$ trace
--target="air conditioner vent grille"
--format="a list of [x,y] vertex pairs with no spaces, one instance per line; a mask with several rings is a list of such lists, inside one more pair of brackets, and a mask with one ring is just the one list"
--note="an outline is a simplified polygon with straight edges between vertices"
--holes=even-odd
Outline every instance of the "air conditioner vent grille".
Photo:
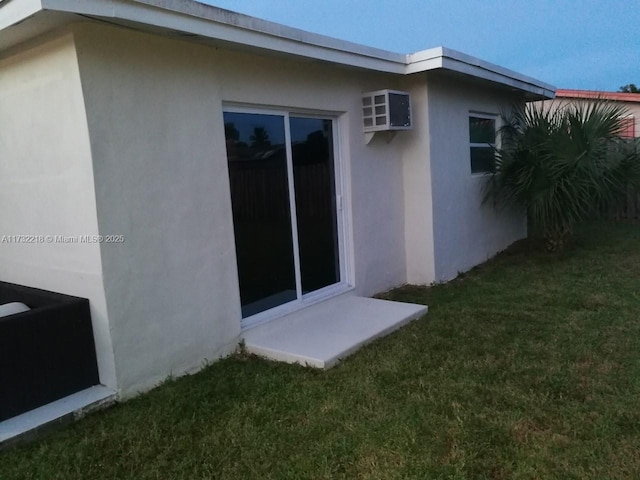
[[407,130],[412,128],[410,97],[409,93],[389,89],[363,93],[362,104],[363,124],[364,132]]

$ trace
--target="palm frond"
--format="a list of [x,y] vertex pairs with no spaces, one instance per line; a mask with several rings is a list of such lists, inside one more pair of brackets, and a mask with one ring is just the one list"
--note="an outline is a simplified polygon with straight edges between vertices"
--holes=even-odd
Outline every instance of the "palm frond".
[[548,102],[515,106],[506,114],[502,114],[501,147],[496,151],[495,170],[485,186],[485,201],[492,201],[496,206],[505,205],[517,206],[527,212],[535,229],[547,235],[570,232],[575,225],[584,221],[605,205],[616,200],[632,184],[640,187],[640,141],[622,140],[618,137],[623,128],[622,120],[627,114],[625,108],[611,102],[599,100],[562,106]]

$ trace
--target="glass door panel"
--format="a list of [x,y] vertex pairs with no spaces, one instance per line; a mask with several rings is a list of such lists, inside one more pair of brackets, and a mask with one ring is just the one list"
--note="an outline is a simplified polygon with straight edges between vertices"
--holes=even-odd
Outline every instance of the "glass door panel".
[[250,316],[296,299],[297,295],[293,237],[289,191],[289,180],[284,116],[225,112],[224,119],[238,269],[243,319]]
[[302,293],[305,294],[339,282],[340,276],[337,227],[337,223],[332,121],[327,119],[290,117],[290,128],[298,240]]

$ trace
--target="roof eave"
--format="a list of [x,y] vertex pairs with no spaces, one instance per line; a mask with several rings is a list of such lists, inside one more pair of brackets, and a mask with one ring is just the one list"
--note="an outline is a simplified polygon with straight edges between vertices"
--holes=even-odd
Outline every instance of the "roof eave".
[[555,87],[535,79],[496,65],[445,47],[439,47],[408,55],[407,74],[415,73],[437,69],[441,69],[455,72],[489,81],[522,91],[531,99],[549,99],[555,97]]
[[237,45],[246,48],[293,56],[380,72],[403,75],[440,69],[449,70],[511,87],[522,91],[533,98],[553,98],[555,88],[542,82],[450,49],[439,47],[408,55],[391,52],[312,33],[240,14],[190,0],[105,0],[23,0],[9,2],[1,9],[0,30],[14,26],[32,16],[57,13],[59,19],[70,22],[79,15],[85,17],[92,17],[129,26],[135,24],[141,29],[174,32],[196,36],[209,41]]
[[158,0],[84,0],[80,2],[76,0],[41,0],[45,9],[103,19],[115,23],[121,22],[136,23],[142,28],[151,27],[193,35],[203,38],[273,52],[390,73],[403,74],[405,67],[405,55],[359,45],[285,26],[240,14],[190,0],[176,0],[169,3]]
[[558,89],[556,93],[556,98],[582,99],[597,100],[603,100],[625,102],[631,102],[636,103],[640,102],[640,94],[621,92],[613,92],[589,90],[563,89]]
[[0,20],[0,32],[12,26],[20,23],[39,12],[43,9],[41,0],[24,0],[22,1],[10,1],[2,6]]

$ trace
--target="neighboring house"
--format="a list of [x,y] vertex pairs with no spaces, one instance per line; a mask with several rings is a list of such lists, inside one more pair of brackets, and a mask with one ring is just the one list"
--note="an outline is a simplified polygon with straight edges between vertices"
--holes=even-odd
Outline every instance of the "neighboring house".
[[[526,235],[526,220],[520,212],[497,211],[481,202],[484,173],[490,167],[500,112],[513,105],[553,97],[553,86],[443,47],[406,55],[365,47],[252,18],[188,0],[11,0],[0,5],[0,235],[33,234],[44,241],[0,244],[0,280],[90,298],[101,382],[124,396],[149,388],[168,376],[196,370],[207,361],[231,353],[248,334],[319,301],[338,312],[370,308],[371,316],[395,305],[366,303],[364,298],[406,283],[427,284],[448,280],[482,262]],[[376,125],[386,122],[377,95],[363,105],[362,94],[386,89],[410,93],[411,117],[400,115],[398,130],[364,134],[363,115]],[[326,313],[309,332],[296,333],[303,343],[327,329],[332,316]],[[388,100],[408,115],[404,95]],[[286,339],[294,335],[282,327],[275,336]],[[348,294],[363,303],[340,304]]]
[[616,92],[609,92],[585,90],[580,90],[558,89],[554,100],[544,103],[559,108],[569,104],[591,102],[595,100],[604,100],[616,103],[624,107],[628,113],[623,120],[623,129],[620,135],[624,138],[633,138],[640,137],[640,94]]
[[[635,139],[640,138],[640,94],[635,93],[558,89],[554,100],[547,100],[542,102],[547,108],[562,108],[568,105],[579,104],[590,104],[596,101],[612,102],[617,106],[621,106],[626,112],[622,119],[622,126],[619,136],[626,139]],[[632,187],[624,197],[607,211],[606,215],[617,220],[636,221],[640,219],[640,196]]]

